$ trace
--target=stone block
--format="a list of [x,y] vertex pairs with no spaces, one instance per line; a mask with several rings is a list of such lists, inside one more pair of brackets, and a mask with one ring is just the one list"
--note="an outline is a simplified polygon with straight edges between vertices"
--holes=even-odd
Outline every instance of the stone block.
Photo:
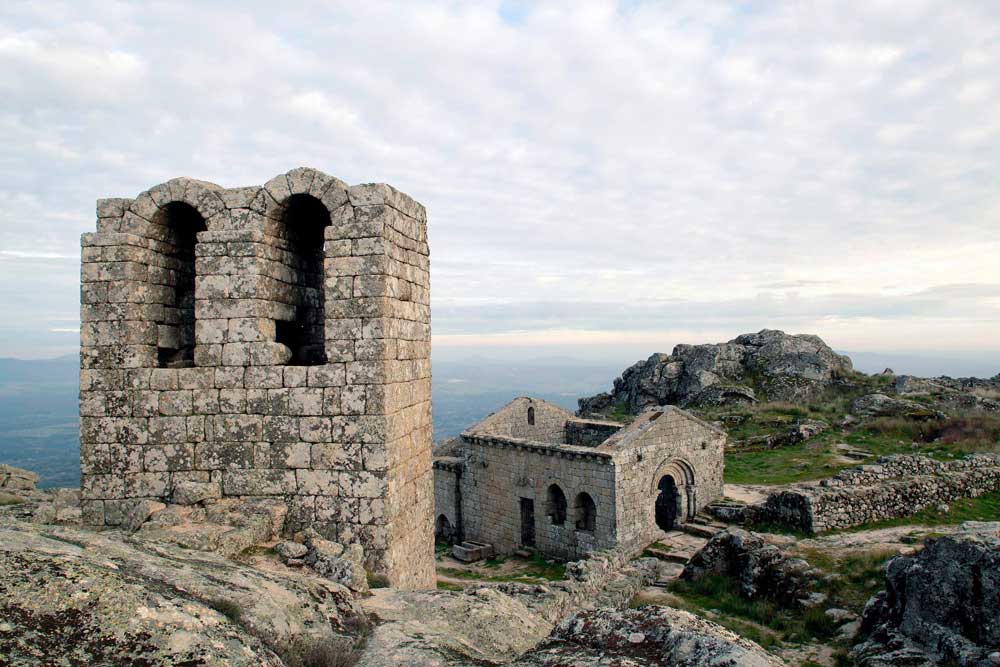
[[211,482],[182,481],[175,484],[172,495],[173,502],[180,505],[192,505],[206,500],[215,499],[221,497],[221,490],[219,484]]

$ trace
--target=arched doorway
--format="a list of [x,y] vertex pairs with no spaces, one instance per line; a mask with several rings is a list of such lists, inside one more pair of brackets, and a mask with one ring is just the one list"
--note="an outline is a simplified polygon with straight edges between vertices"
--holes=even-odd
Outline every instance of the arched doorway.
[[454,537],[454,530],[450,521],[443,513],[437,517],[435,525],[435,536],[438,541],[447,542],[451,542]]
[[658,494],[655,501],[655,520],[658,527],[666,532],[676,528],[679,511],[679,494],[675,480],[669,475],[664,475],[658,483]]
[[697,510],[697,485],[693,467],[683,459],[667,459],[659,466],[649,482],[650,498],[654,499],[652,511],[655,526],[661,530],[673,530],[694,516]]

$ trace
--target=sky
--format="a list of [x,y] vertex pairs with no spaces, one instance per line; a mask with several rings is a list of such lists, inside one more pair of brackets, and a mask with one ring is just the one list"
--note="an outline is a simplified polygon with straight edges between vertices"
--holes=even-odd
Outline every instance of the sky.
[[78,348],[79,234],[94,228],[95,199],[133,195],[175,176],[189,176],[229,186],[259,184],[296,166],[312,166],[351,183],[386,181],[427,205],[429,218],[435,351],[605,349],[666,350],[677,342],[716,342],[765,327],[818,334],[838,350],[977,355],[1000,360],[1000,5],[992,0],[941,2],[524,2],[149,2],[6,0],[0,11],[0,356],[43,357],[72,352]]

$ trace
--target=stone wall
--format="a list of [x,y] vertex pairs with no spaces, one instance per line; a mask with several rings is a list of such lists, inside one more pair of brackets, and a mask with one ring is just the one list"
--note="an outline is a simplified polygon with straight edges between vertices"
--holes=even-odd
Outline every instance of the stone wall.
[[749,523],[777,523],[810,533],[816,533],[909,516],[929,506],[950,503],[959,498],[974,497],[1000,489],[1000,454],[974,454],[957,461],[941,462],[917,455],[899,455],[879,458],[877,463],[842,472],[815,485],[797,487],[771,494],[763,504],[746,508],[745,517]]
[[[521,546],[521,499],[530,500],[533,505],[536,547],[543,553],[567,559],[581,557],[591,551],[616,546],[615,520],[614,472],[611,456],[590,449],[551,445],[495,436],[478,436],[467,433],[463,435],[465,460],[461,481],[463,527],[465,538],[493,544],[499,553],[510,552]],[[549,487],[554,484],[561,490],[566,502],[566,515],[561,524],[554,521],[549,501]],[[596,512],[593,530],[578,529],[577,525],[583,510],[581,503],[583,492],[593,500]]]
[[461,538],[462,517],[461,512],[461,490],[460,483],[463,466],[463,461],[461,457],[436,457],[433,462],[434,491],[435,503],[435,537],[444,540],[453,540]]
[[363,544],[370,569],[386,573],[397,587],[433,586],[430,364],[429,270],[425,212],[420,204],[385,184],[351,186],[312,169],[295,169],[258,187],[228,189],[191,179],[175,179],[129,199],[98,200],[97,232],[82,235],[81,309],[81,455],[83,510],[88,524],[118,525],[130,505],[140,498],[169,499],[177,482],[191,480],[216,485],[226,496],[277,496],[289,503],[288,531],[311,525],[333,541]]
[[680,410],[668,406],[650,427],[636,432],[634,444],[615,453],[616,484],[619,501],[617,509],[618,538],[622,544],[638,548],[649,544],[659,533],[655,518],[655,500],[658,494],[658,484],[664,476],[671,476],[677,487],[683,511],[682,521],[692,517],[707,504],[723,496],[723,484],[725,433]]
[[504,437],[550,443],[566,443],[565,429],[567,420],[575,417],[572,413],[546,401],[527,397],[518,397],[501,410],[490,415],[475,426],[471,431],[477,434],[488,434]]
[[565,443],[572,445],[579,446],[596,447],[620,430],[623,425],[619,423],[577,419],[570,419],[565,422]]

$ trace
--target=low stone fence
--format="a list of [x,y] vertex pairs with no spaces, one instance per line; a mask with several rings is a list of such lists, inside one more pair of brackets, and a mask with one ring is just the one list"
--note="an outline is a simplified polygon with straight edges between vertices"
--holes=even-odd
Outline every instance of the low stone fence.
[[1000,466],[1000,454],[973,454],[957,461],[943,462],[919,455],[899,455],[880,457],[875,464],[868,464],[842,471],[830,478],[819,482],[820,486],[828,487],[847,486],[867,486],[898,478],[928,475],[948,474],[957,471]]
[[818,533],[912,515],[929,506],[949,503],[961,498],[974,497],[1000,489],[1000,455],[975,454],[953,462],[941,462],[922,456],[900,455],[879,458],[876,463],[845,471],[816,484],[799,486],[770,494],[764,503],[746,507],[743,513],[744,524],[779,524],[809,533]]

